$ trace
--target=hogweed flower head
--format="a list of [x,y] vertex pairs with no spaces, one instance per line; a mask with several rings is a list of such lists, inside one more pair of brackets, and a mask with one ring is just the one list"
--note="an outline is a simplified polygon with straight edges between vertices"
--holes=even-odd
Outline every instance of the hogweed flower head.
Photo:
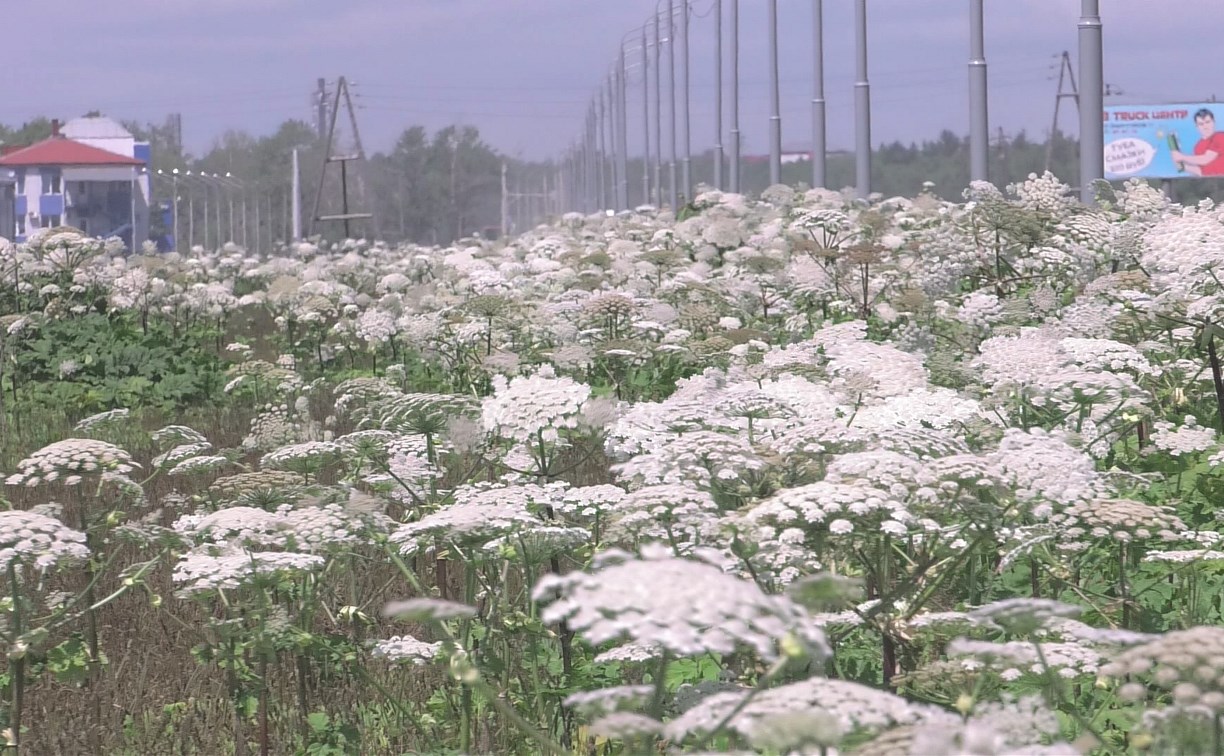
[[173,582],[181,586],[176,594],[183,598],[212,593],[222,590],[238,588],[261,578],[271,578],[282,575],[289,576],[304,572],[312,572],[321,568],[326,560],[320,555],[279,552],[234,552],[215,554],[192,550],[182,556],[172,575]]
[[443,622],[452,620],[473,618],[477,616],[477,610],[467,605],[440,599],[426,598],[415,598],[387,603],[382,611],[384,616],[403,621],[428,622]]
[[213,482],[209,488],[210,494],[220,501],[227,503],[234,503],[245,497],[263,492],[283,492],[291,494],[295,492],[301,487],[302,481],[301,476],[294,473],[280,470],[262,470],[253,472],[239,473],[219,478]]
[[125,450],[107,442],[91,439],[73,438],[55,442],[41,449],[18,463],[18,472],[8,477],[6,483],[10,485],[22,485],[32,487],[45,483],[60,481],[69,486],[80,484],[84,475],[112,472],[125,474],[139,467]]
[[183,515],[173,525],[174,530],[200,544],[210,544],[223,547],[232,545],[244,548],[257,547],[281,547],[285,545],[288,536],[286,523],[283,516],[278,513],[246,506],[237,506],[202,515]]
[[1168,542],[1178,540],[1186,525],[1174,513],[1171,507],[1153,505],[1134,500],[1107,498],[1075,503],[1051,517],[1050,523],[1058,529],[1059,537],[1072,548],[1087,548],[1091,539],[1110,539],[1125,543],[1135,540],[1157,539]]
[[334,442],[318,441],[312,441],[285,446],[265,454],[261,461],[261,466],[268,469],[274,469],[309,474],[317,472],[325,466],[342,458],[344,454],[344,448]]
[[17,510],[0,511],[0,564],[7,566],[15,564],[30,564],[41,570],[46,570],[63,561],[86,559],[90,552],[85,544],[85,534],[70,528],[57,519],[38,512]]
[[529,443],[539,442],[554,443],[560,439],[560,430],[577,428],[582,420],[582,408],[591,396],[591,387],[564,376],[557,377],[551,366],[545,365],[536,374],[526,377],[516,377],[508,381],[502,376],[493,377],[494,393],[482,402],[482,422],[485,429],[512,440]]
[[[1127,649],[1102,666],[1100,671],[1103,676],[1147,681],[1151,685],[1172,693],[1178,705],[1205,704],[1218,714],[1224,713],[1224,627],[1200,626],[1185,630],[1173,631],[1158,636],[1146,643]],[[1141,688],[1134,688],[1141,695],[1127,697],[1142,698]]]
[[619,551],[606,552],[597,559],[592,572],[545,576],[532,593],[536,600],[547,604],[540,616],[548,624],[564,620],[585,640],[595,646],[614,641],[648,645],[677,656],[692,656],[704,653],[731,653],[739,647],[748,647],[767,660],[779,657],[781,641],[790,636],[806,643],[810,651],[819,657],[829,653],[823,634],[804,611],[787,597],[766,595],[754,583],[740,579],[707,562],[675,558],[669,548],[656,545],[643,547],[640,559]]
[[372,656],[393,662],[408,663],[419,666],[424,665],[434,660],[442,649],[442,642],[427,643],[409,635],[402,635],[375,642],[371,652]]
[[569,695],[563,700],[564,705],[586,715],[598,713],[607,713],[623,709],[639,708],[648,702],[654,693],[654,685],[623,685],[586,691],[580,691]]
[[[829,717],[827,721],[808,721],[805,727],[792,729],[792,734],[802,741],[815,736],[814,725],[820,724],[819,732],[829,737],[841,734],[876,732],[899,725],[930,722],[948,726],[958,720],[955,716],[936,707],[912,702],[894,694],[849,681],[823,678],[810,679],[765,690],[744,703],[751,691],[718,693],[709,697],[667,724],[665,733],[669,738],[680,740],[692,734],[707,733],[730,716],[727,729],[745,738],[752,744],[762,746],[774,736],[769,724],[784,716],[820,713]],[[771,744],[785,751],[801,743]]]
[[[81,420],[74,426],[74,430],[80,432],[92,432],[125,421],[130,417],[130,409],[121,408],[95,414]],[[63,370],[61,365],[61,375]]]
[[400,546],[400,554],[413,554],[449,544],[462,547],[482,547],[496,539],[521,530],[531,530],[544,524],[542,519],[531,511],[531,506],[548,505],[554,496],[550,489],[532,484],[521,484],[521,486],[501,486],[489,488],[461,487],[454,492],[454,502],[414,522],[399,526],[389,539]]

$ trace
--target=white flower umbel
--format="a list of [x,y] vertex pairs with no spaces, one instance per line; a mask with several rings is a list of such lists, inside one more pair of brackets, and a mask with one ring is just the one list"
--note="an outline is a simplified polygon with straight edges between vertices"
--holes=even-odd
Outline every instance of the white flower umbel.
[[408,663],[419,666],[427,664],[437,656],[442,647],[442,642],[427,643],[409,635],[402,635],[375,642],[371,652],[372,656],[392,662]]
[[699,430],[675,435],[651,453],[638,455],[614,467],[617,476],[631,485],[642,486],[680,483],[707,490],[717,484],[732,484],[749,474],[765,467],[765,463],[744,437],[712,431]]
[[69,528],[57,519],[37,512],[16,510],[0,511],[0,565],[29,564],[41,570],[49,569],[62,561],[86,559],[89,554],[84,533]]
[[689,736],[708,733],[730,716],[725,728],[756,744],[768,736],[770,720],[778,716],[796,713],[826,712],[834,717],[844,735],[875,732],[898,725],[931,722],[950,725],[957,721],[957,717],[936,707],[912,702],[894,694],[849,681],[823,678],[811,678],[803,681],[777,687],[755,694],[751,691],[719,693],[711,696],[667,724],[664,734],[673,740],[681,741]]
[[130,409],[120,408],[95,414],[81,420],[74,426],[74,431],[85,432],[100,430],[104,427],[126,421],[130,415]]
[[230,463],[227,457],[216,455],[207,455],[185,459],[170,469],[167,474],[171,476],[192,474],[213,471]]
[[252,507],[239,506],[224,509],[204,515],[183,515],[172,525],[175,531],[194,540],[197,544],[210,544],[215,546],[264,547],[284,547],[289,535],[289,527],[283,515]]
[[184,461],[211,451],[212,447],[210,443],[206,441],[204,442],[177,445],[165,452],[155,457],[152,462],[154,468],[172,468]]
[[529,444],[552,444],[558,442],[561,430],[577,428],[581,420],[583,407],[591,395],[590,387],[563,376],[557,377],[551,366],[543,366],[535,375],[507,380],[502,376],[493,377],[494,393],[482,402],[482,423],[484,428],[505,438]]
[[996,452],[989,456],[1004,472],[1015,487],[1016,499],[1031,508],[1033,516],[1044,519],[1056,510],[1078,501],[1089,500],[1107,495],[1108,491],[1091,458],[1086,454],[1070,445],[1065,435],[1034,429],[1028,430],[1008,429]]
[[56,442],[44,447],[18,463],[18,471],[7,478],[6,483],[10,485],[24,485],[28,487],[59,481],[67,485],[78,485],[82,480],[82,476],[107,472],[127,473],[139,467],[127,452],[115,445],[100,440],[72,438]]
[[644,487],[628,494],[610,510],[608,518],[608,538],[642,541],[657,541],[669,543],[675,549],[702,543],[715,529],[718,506],[708,492],[682,485],[664,484]]
[[216,555],[202,551],[193,551],[183,555],[173,573],[172,581],[181,586],[177,592],[180,597],[188,597],[215,592],[221,590],[238,588],[260,578],[271,578],[280,575],[289,576],[303,572],[312,572],[321,568],[325,559],[318,555],[276,552],[231,552]]
[[400,546],[401,553],[407,555],[431,550],[439,546],[480,547],[495,539],[521,529],[532,529],[543,524],[542,519],[531,511],[530,506],[547,506],[554,497],[553,491],[542,486],[525,484],[484,488],[465,486],[454,491],[454,502],[414,522],[401,525],[389,539]]
[[587,522],[603,516],[623,500],[628,495],[624,489],[610,484],[578,487],[567,489],[553,508],[556,513],[578,522]]
[[319,507],[309,506],[280,512],[284,526],[291,535],[291,544],[298,550],[312,553],[360,544],[374,532],[384,532],[394,522],[385,516],[358,511],[339,503]]
[[1200,426],[1194,416],[1186,416],[1181,425],[1163,421],[1155,421],[1150,439],[1156,448],[1166,451],[1173,457],[1180,457],[1212,449],[1217,445],[1217,435],[1213,428]]
[[1056,527],[1059,538],[1072,548],[1085,549],[1096,539],[1110,539],[1126,543],[1135,540],[1159,539],[1166,542],[1177,541],[1186,525],[1174,513],[1171,507],[1154,505],[1127,499],[1094,499],[1089,501],[1073,503],[1051,518],[1051,524]]
[[[1224,627],[1202,626],[1165,633],[1144,644],[1130,648],[1114,656],[1101,669],[1102,674],[1109,677],[1143,680],[1156,687],[1173,693],[1179,704],[1197,703],[1207,696],[1212,698],[1202,702],[1214,705],[1216,712],[1224,712],[1224,643]],[[1132,699],[1145,697],[1146,689],[1139,685],[1136,696],[1127,696]]]
[[626,708],[637,708],[647,703],[654,693],[654,685],[623,685],[573,693],[564,699],[564,705],[586,715],[611,712]]
[[164,445],[169,444],[176,445],[207,444],[207,438],[201,433],[187,426],[181,425],[169,425],[154,431],[150,434],[154,441]]
[[316,472],[324,466],[341,458],[344,452],[342,447],[332,442],[312,441],[279,448],[265,455],[261,461],[261,466],[267,469],[282,470],[307,474]]
[[426,622],[442,622],[453,620],[477,617],[477,610],[467,605],[440,599],[426,598],[414,598],[386,604],[383,610],[384,616],[403,621]]
[[995,642],[956,638],[948,644],[946,652],[950,658],[970,657],[963,662],[970,669],[978,669],[985,666],[996,671],[1005,682],[1015,681],[1026,674],[1043,675],[1047,670],[1062,678],[1069,679],[1096,674],[1108,658],[1109,651],[1095,648],[1079,643],[1041,642],[1039,652],[1036,643],[1028,641]]
[[563,576],[551,575],[541,578],[532,595],[545,606],[540,617],[549,624],[564,621],[590,645],[627,641],[655,647],[672,655],[686,657],[709,653],[729,653],[746,646],[763,659],[776,659],[780,641],[789,636],[805,642],[818,657],[829,653],[824,637],[807,613],[786,597],[765,595],[754,583],[736,577],[711,564],[700,561],[675,558],[667,547],[655,545],[643,547],[640,559],[621,551],[607,551],[595,560],[591,573],[574,572]]

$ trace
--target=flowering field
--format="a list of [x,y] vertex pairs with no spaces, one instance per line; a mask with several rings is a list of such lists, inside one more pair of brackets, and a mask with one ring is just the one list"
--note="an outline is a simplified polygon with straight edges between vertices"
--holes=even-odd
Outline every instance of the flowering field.
[[976,184],[959,204],[924,195],[863,203],[829,192],[772,187],[758,200],[708,191],[676,217],[647,208],[613,217],[572,215],[508,241],[433,248],[369,243],[134,256],[63,228],[16,247],[0,240],[0,499],[0,631],[7,651],[0,730],[24,754],[622,754],[711,752],[901,754],[1224,753],[1224,465],[1224,383],[1216,348],[1224,302],[1224,212],[1207,204],[1183,209],[1136,181],[1084,208],[1049,174],[1000,191]]

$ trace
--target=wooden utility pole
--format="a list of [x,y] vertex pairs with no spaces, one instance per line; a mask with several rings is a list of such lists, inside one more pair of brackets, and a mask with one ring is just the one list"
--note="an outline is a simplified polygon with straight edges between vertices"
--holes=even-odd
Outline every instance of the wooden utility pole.
[[[343,76],[338,80],[334,97],[330,110],[322,165],[312,213],[312,225],[326,221],[339,221],[343,223],[345,238],[351,238],[351,222],[355,220],[370,220],[374,226],[374,236],[378,235],[377,225],[373,223],[374,215],[369,212],[354,212],[350,211],[348,163],[358,161],[364,166],[366,159],[347,82]],[[332,163],[340,163],[341,201],[341,210],[340,214],[320,215],[320,211],[327,173],[327,166]],[[342,98],[347,111],[356,153],[334,155],[336,122]],[[359,174],[354,176],[358,196],[364,204],[365,198],[364,184]]]
[[507,164],[503,161],[501,165],[501,199],[500,204],[501,226],[501,238],[506,238],[509,233],[509,197],[507,185]]
[[[1046,148],[1045,171],[1051,171],[1054,146],[1059,133],[1058,124],[1061,102],[1067,98],[1072,99],[1078,109],[1079,95],[1074,72],[1069,52],[1065,51],[1061,53],[1058,83],[1058,90],[1056,94],[1052,127]],[[1069,84],[1069,90],[1064,91],[1066,84]]]
[[326,136],[328,119],[327,116],[327,91],[326,80],[323,78],[318,78],[317,83],[317,88],[315,96],[316,114],[316,129],[318,138],[322,139]]
[[997,176],[1001,186],[1006,186],[1010,181],[1010,175],[1008,169],[1008,136],[1001,126],[997,130],[996,144],[1000,166]]

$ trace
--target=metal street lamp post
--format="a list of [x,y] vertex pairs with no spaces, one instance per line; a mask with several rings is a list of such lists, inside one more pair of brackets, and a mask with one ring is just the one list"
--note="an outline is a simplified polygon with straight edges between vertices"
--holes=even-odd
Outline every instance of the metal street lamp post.
[[740,162],[741,139],[739,119],[739,0],[731,0],[730,19],[731,94],[730,111],[731,122],[729,135],[731,151],[729,165],[730,190],[735,193],[741,192],[741,167]]
[[681,33],[679,38],[683,68],[681,97],[683,121],[682,132],[682,144],[683,154],[681,166],[681,172],[683,191],[686,202],[691,201],[693,189],[691,169],[691,136],[690,87],[689,25],[689,0],[682,0],[682,16],[680,25]]
[[655,105],[654,112],[655,138],[654,183],[656,195],[656,205],[662,208],[664,201],[662,174],[662,117],[661,52],[662,45],[661,26],[657,10],[653,20],[655,46],[654,51],[654,75]]
[[1080,88],[1079,94],[1081,202],[1092,205],[1095,201],[1094,182],[1104,178],[1104,154],[1102,117],[1104,102],[1102,23],[1099,8],[1099,0],[1082,0],[1080,20],[1078,26]]
[[647,25],[642,25],[640,38],[641,50],[640,62],[643,76],[642,97],[642,108],[644,145],[642,179],[642,204],[649,204],[651,200],[651,187],[650,183],[651,165],[651,149],[649,101],[650,88],[649,83],[649,70],[647,46]]
[[617,150],[619,165],[617,210],[628,210],[628,174],[627,137],[628,126],[627,113],[627,72],[624,46],[622,42],[619,54],[619,68],[616,80],[618,105],[617,110],[618,121],[617,126]]
[[969,72],[970,122],[970,181],[988,181],[988,141],[989,137],[987,67],[984,48],[984,19],[983,0],[970,0],[970,49]]
[[668,43],[669,83],[669,125],[670,135],[669,172],[669,182],[670,204],[674,212],[678,212],[677,157],[678,150],[676,128],[676,80],[675,47],[674,0],[668,0]]
[[714,146],[714,187],[720,191],[724,189],[724,151],[722,135],[723,127],[722,121],[723,117],[723,61],[722,54],[723,34],[722,30],[723,14],[722,0],[715,0],[713,12],[715,16],[715,59]]
[[871,193],[871,135],[870,112],[870,87],[868,78],[867,25],[867,0],[856,0],[856,73],[855,94],[856,130],[856,185],[858,197],[866,199]]
[[771,185],[781,183],[781,126],[778,51],[777,0],[768,0],[769,54],[769,77],[771,114],[769,131],[770,145],[769,179]]
[[812,187],[825,187],[827,183],[826,176],[826,103],[824,91],[823,40],[823,0],[813,0],[813,47],[814,57],[813,80],[811,165],[812,169]]

